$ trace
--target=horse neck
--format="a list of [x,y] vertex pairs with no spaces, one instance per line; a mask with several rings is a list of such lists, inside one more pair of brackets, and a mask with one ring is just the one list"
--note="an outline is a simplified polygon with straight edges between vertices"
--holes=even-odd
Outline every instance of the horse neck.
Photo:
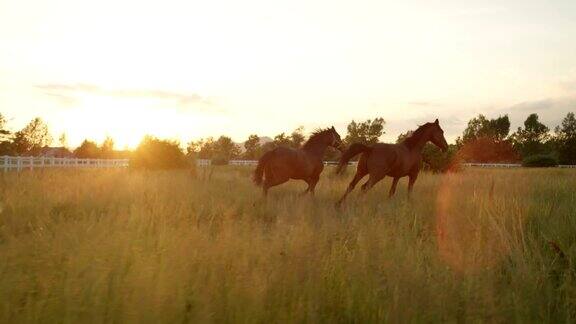
[[423,134],[423,136],[420,136],[415,143],[410,149],[412,151],[417,152],[421,152],[426,143],[429,141],[429,137],[428,134]]
[[319,142],[313,142],[307,145],[303,148],[303,151],[310,157],[317,159],[322,159],[326,150],[328,146],[328,144],[321,141],[317,141]]

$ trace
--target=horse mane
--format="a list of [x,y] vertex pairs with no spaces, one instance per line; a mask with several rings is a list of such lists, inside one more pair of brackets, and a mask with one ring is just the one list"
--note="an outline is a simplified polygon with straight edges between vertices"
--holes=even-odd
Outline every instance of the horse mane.
[[424,134],[426,130],[434,124],[435,123],[427,123],[425,124],[420,126],[402,142],[409,148],[414,148],[414,147],[419,141]]
[[304,149],[308,148],[313,144],[320,138],[331,131],[331,128],[326,128],[324,129],[318,128],[311,134],[309,138],[302,147]]

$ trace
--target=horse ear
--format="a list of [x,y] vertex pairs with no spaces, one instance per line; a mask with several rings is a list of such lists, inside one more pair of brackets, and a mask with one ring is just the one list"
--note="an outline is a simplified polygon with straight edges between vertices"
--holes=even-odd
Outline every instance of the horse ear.
[[436,126],[437,125],[439,124],[439,120],[437,118],[435,121]]
[[335,130],[334,126],[333,125],[331,128],[334,132]]

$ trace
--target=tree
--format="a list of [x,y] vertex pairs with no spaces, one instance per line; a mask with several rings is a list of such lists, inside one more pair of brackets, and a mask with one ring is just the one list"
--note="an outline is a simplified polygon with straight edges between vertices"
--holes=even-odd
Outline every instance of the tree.
[[16,133],[13,140],[13,149],[16,154],[23,155],[37,155],[43,147],[48,146],[52,142],[52,138],[49,133],[48,126],[43,122],[41,118],[35,118],[21,130]]
[[294,148],[300,148],[303,144],[304,143],[306,138],[304,134],[303,135],[304,127],[300,126],[293,131],[290,136],[290,146]]
[[188,155],[203,159],[212,159],[214,164],[227,164],[229,160],[236,158],[240,155],[240,148],[237,144],[233,142],[231,138],[226,136],[221,136],[215,141],[212,137],[189,143],[187,149]]
[[182,151],[178,142],[177,141],[163,140],[150,136],[145,136],[133,154],[130,160],[130,167],[136,169],[160,170],[165,169],[171,169],[194,168],[196,165],[190,163]]
[[2,142],[10,140],[10,135],[12,133],[8,130],[6,128],[7,121],[4,116],[0,113],[0,141],[2,141]]
[[305,142],[306,138],[303,132],[304,129],[302,125],[293,131],[290,135],[286,135],[284,132],[275,136],[273,141],[273,145],[267,145],[264,147],[269,149],[281,146],[295,148],[300,148],[303,144]]
[[11,140],[12,140],[10,131],[6,129],[6,126],[7,122],[4,116],[0,113],[0,155],[7,155],[12,154],[12,149]]
[[101,145],[99,149],[100,150],[100,154],[99,154],[101,158],[113,158],[115,154],[114,149],[114,143],[113,139],[109,136],[107,136]]
[[291,145],[291,141],[290,136],[287,136],[283,131],[282,133],[275,136],[273,141],[276,147],[281,146],[290,147]]
[[187,154],[190,156],[194,156],[201,159],[212,159],[214,155],[214,140],[211,136],[207,138],[189,142],[187,148]]
[[67,148],[68,146],[67,136],[66,133],[63,132],[60,136],[59,139],[59,143],[61,146],[62,147]]
[[100,150],[95,142],[85,139],[81,144],[81,145],[74,150],[73,153],[76,158],[99,158],[100,156]]
[[500,116],[494,119],[488,119],[483,115],[481,114],[469,121],[467,127],[463,133],[462,139],[458,139],[457,142],[465,143],[473,141],[479,138],[486,137],[493,139],[495,141],[502,141],[508,136],[510,129],[510,121],[508,115]]
[[240,149],[237,144],[234,143],[230,137],[224,136],[220,136],[216,142],[214,142],[214,154],[213,159],[216,164],[227,164],[229,160],[236,158],[240,155]]
[[376,118],[373,120],[368,119],[364,122],[357,123],[353,120],[347,127],[347,135],[343,141],[348,145],[355,143],[372,144],[377,143],[380,137],[385,133],[383,130],[385,123],[384,118]]
[[467,161],[471,161],[484,163],[487,162],[512,162],[517,161],[519,157],[511,142],[507,138],[510,128],[510,122],[507,114],[494,119],[487,119],[484,115],[480,115],[470,120],[467,127],[464,131],[462,137],[455,140],[459,149],[459,157]]
[[533,113],[528,116],[524,123],[524,128],[519,127],[515,133],[511,137],[512,141],[514,145],[523,157],[539,154],[549,153],[551,150],[547,144],[550,138],[549,132],[549,128],[545,125],[539,122],[537,113]]
[[461,167],[460,159],[458,155],[458,148],[452,144],[448,146],[448,149],[445,153],[440,150],[433,144],[428,143],[423,147],[422,154],[422,160],[424,165],[424,169],[426,169],[436,173],[443,173],[453,171],[459,171]]
[[556,134],[561,137],[566,138],[576,138],[576,118],[574,113],[570,111],[563,120],[561,126],[557,126],[555,130]]
[[558,154],[560,164],[576,164],[576,118],[574,113],[570,111],[563,120],[561,126],[557,126],[555,129],[554,145]]
[[248,137],[248,138],[244,143],[245,152],[244,154],[244,158],[250,160],[258,159],[256,158],[259,156],[260,146],[260,139],[257,135],[253,134]]

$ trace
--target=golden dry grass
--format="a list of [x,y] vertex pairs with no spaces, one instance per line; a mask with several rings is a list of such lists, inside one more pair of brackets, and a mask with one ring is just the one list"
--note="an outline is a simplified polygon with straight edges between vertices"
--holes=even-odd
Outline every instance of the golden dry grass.
[[351,174],[339,179],[326,170],[314,198],[297,196],[306,185],[296,182],[273,189],[267,202],[260,199],[260,191],[249,182],[250,168],[217,167],[210,179],[192,179],[186,171],[154,172],[131,172],[127,170],[54,170],[4,174],[0,178],[1,197],[0,232],[0,322],[80,323],[125,322],[173,323],[190,322],[441,322],[478,321],[501,322],[574,322],[576,318],[576,170],[470,170],[454,175],[421,174],[412,199],[407,199],[404,179],[394,200],[385,199],[390,181],[383,181],[364,197],[355,192],[339,212],[332,206],[346,186]]

